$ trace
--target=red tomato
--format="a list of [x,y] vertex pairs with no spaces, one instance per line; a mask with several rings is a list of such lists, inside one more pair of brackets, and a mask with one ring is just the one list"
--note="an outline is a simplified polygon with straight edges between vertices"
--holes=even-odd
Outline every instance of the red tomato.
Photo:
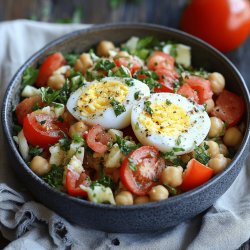
[[185,98],[192,99],[190,100],[197,102],[195,103],[199,103],[199,98],[196,91],[190,87],[187,83],[185,83],[178,89],[177,93],[181,95],[187,97]]
[[[165,161],[161,158],[159,158],[160,154],[158,150],[154,147],[150,146],[142,146],[131,153],[125,158],[120,169],[120,176],[122,184],[131,192],[136,195],[140,195],[141,196],[145,195],[150,191],[153,186],[157,185],[161,175],[162,171],[165,166]],[[137,167],[133,171],[130,167],[131,162]]]
[[159,81],[162,85],[160,88],[156,87],[154,89],[155,92],[169,92],[174,93],[173,84],[179,77],[178,73],[173,69],[175,68],[170,69],[164,68],[157,68],[156,67],[155,72],[158,76],[159,77]]
[[182,191],[188,191],[197,187],[203,184],[209,180],[210,179],[211,179],[214,173],[214,170],[204,165],[195,159],[193,158],[188,162],[186,171],[184,172],[182,185],[180,187]]
[[241,119],[243,115],[245,110],[245,106],[244,101],[241,97],[227,90],[223,90],[223,91],[218,97],[215,103],[216,105],[212,111],[211,114],[219,118],[225,122],[227,122],[229,126],[233,126],[237,124]]
[[174,57],[170,56],[170,55],[160,51],[155,51],[150,57],[148,60],[148,64],[147,65],[150,70],[155,70],[156,68],[160,68],[171,69],[171,71],[174,67],[174,63],[175,61]]
[[47,114],[41,113],[40,111],[36,111],[29,114],[24,118],[23,123],[23,131],[26,138],[29,144],[33,146],[37,146],[37,145],[43,148],[46,148],[50,145],[57,143],[59,139],[63,137],[63,133],[55,123],[55,121],[53,117]]
[[18,121],[18,123],[22,125],[23,123],[23,121],[27,114],[31,113],[33,110],[33,108],[36,103],[41,107],[45,106],[44,105],[40,96],[31,96],[33,97],[26,98],[16,106],[16,114]]
[[203,78],[196,76],[190,76],[184,80],[191,88],[197,92],[199,100],[198,103],[200,104],[204,104],[205,101],[212,98],[213,93],[211,87],[211,85],[209,81]]
[[204,40],[223,52],[227,52],[236,48],[248,37],[250,28],[250,4],[249,0],[192,0],[185,10],[182,17],[181,22],[181,28],[185,31],[194,35]]
[[120,57],[114,60],[114,61],[117,67],[119,67],[123,66],[129,68],[129,71],[130,69],[132,76],[137,70],[141,69],[142,65],[142,64],[137,58],[131,57],[133,58],[127,57]]
[[55,53],[53,54],[48,56],[43,62],[39,69],[39,73],[37,78],[36,81],[36,85],[39,87],[46,86],[48,79],[53,73],[53,72],[59,68],[63,65],[64,65],[66,61],[61,53]]
[[90,181],[88,180],[88,176],[83,172],[80,174],[74,171],[68,169],[66,173],[66,187],[68,194],[72,196],[87,197],[87,192],[81,189],[80,186],[81,185],[88,186],[86,187],[90,186]]
[[99,153],[101,154],[107,151],[108,149],[107,144],[110,140],[110,138],[109,136],[103,129],[99,124],[95,125],[94,125],[89,131],[86,137],[86,141],[89,147],[97,153]]

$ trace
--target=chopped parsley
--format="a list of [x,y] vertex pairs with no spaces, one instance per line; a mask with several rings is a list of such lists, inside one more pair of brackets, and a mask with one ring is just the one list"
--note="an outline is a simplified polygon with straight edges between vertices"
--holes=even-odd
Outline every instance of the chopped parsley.
[[142,92],[138,91],[134,93],[134,99],[136,100],[140,100],[140,93]]
[[28,85],[32,85],[34,84],[39,73],[39,70],[34,68],[31,66],[29,67],[24,71],[22,79],[22,83],[21,84],[22,88],[23,88]]
[[122,138],[117,135],[116,136],[116,141],[121,151],[124,155],[128,155],[129,153],[133,151],[139,147],[141,146],[136,144],[129,142],[131,141],[126,141],[126,140]]
[[132,78],[130,79],[125,79],[125,84],[130,87],[130,86],[134,86],[134,79]]
[[128,158],[129,163],[128,167],[133,171],[136,171],[137,169],[137,165],[136,165],[131,157]]
[[[116,72],[112,74],[113,73],[109,74],[112,76],[121,77],[130,77],[131,75],[130,71],[126,66],[125,68],[122,64],[121,66]],[[133,85],[128,85],[126,81],[125,82],[128,86],[132,86]]]
[[72,138],[73,142],[78,143],[85,143],[84,139],[79,135],[76,133],[74,134],[73,134]]
[[166,103],[167,105],[171,105],[173,103],[167,99],[166,98]]
[[65,151],[68,151],[70,147],[70,142],[68,138],[66,137],[63,138],[58,141],[61,149]]
[[205,143],[201,144],[203,145],[197,146],[196,146],[194,150],[195,154],[195,157],[194,158],[201,163],[205,165],[207,164],[210,159],[210,157],[207,151],[209,148],[209,146]]
[[58,190],[60,190],[63,185],[63,178],[64,168],[61,166],[52,165],[51,171],[43,176],[42,179],[51,186],[57,189]]
[[165,183],[164,184],[167,188],[170,194],[173,195],[177,195],[178,193],[177,189]]
[[136,130],[139,129],[139,123],[137,121],[135,127]]
[[145,107],[145,111],[151,115],[152,117],[153,111],[151,107],[150,108],[151,102],[150,101],[145,101],[144,103]]
[[181,152],[185,151],[183,148],[173,147],[173,151],[176,152]]
[[116,116],[118,116],[124,112],[126,111],[126,110],[125,106],[121,104],[116,100],[113,98],[111,98],[110,101],[111,106],[112,106]]
[[176,140],[176,144],[179,146],[181,143],[181,136],[180,134]]
[[177,151],[171,150],[173,151],[169,151],[167,152],[161,153],[162,157],[166,159],[165,160],[169,161],[170,162],[175,166],[180,166],[185,167],[186,165],[181,159],[179,156],[175,155],[175,152]]
[[72,54],[64,54],[64,57],[67,62],[68,65],[73,66],[74,66],[75,63],[79,56],[76,54],[70,53]]
[[41,155],[43,151],[43,148],[41,148],[38,146],[33,147],[33,146],[30,145],[29,148],[29,155],[32,157]]
[[36,111],[36,110],[40,109],[40,106],[38,102],[37,102],[33,105],[32,110],[32,111]]
[[115,63],[108,60],[100,59],[102,60],[99,60],[96,64],[94,68],[94,70],[102,70],[107,71],[115,67],[116,66]]

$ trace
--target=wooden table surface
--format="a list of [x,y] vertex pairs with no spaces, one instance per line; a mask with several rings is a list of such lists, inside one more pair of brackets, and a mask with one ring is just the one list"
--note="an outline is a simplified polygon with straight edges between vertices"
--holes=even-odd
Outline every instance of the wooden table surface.
[[[102,0],[21,0],[17,1],[13,0],[0,0],[0,21],[19,19],[30,19],[49,22],[70,22],[93,23],[98,24],[120,22],[141,22],[158,24],[171,27],[178,28],[181,14],[188,0]],[[239,49],[238,49],[225,55],[229,57],[239,70],[243,76],[250,90],[250,74],[248,69],[250,60],[250,37]],[[0,236],[0,248],[2,248],[9,243]],[[249,249],[249,241],[240,248],[245,250]]]

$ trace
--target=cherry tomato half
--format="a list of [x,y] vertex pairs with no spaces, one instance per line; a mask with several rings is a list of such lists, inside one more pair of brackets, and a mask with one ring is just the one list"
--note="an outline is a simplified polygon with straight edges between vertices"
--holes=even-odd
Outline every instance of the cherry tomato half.
[[23,131],[26,138],[29,144],[33,146],[37,146],[37,145],[43,148],[45,148],[58,142],[59,139],[63,137],[63,133],[60,129],[55,123],[55,119],[50,115],[49,114],[45,114],[38,110],[29,114],[24,118],[23,125]]
[[123,66],[129,68],[130,71],[132,75],[138,70],[142,67],[142,63],[136,58],[124,57],[120,57],[114,60],[114,61],[117,67],[119,67]]
[[211,85],[209,81],[203,78],[196,76],[190,76],[184,80],[192,89],[196,91],[199,99],[198,103],[200,104],[204,104],[205,101],[212,98],[213,93],[211,87]]
[[86,187],[90,186],[90,182],[87,174],[83,172],[80,174],[74,171],[68,169],[66,173],[66,187],[68,194],[72,196],[87,197],[87,192],[81,189],[80,186],[81,185],[88,186]]
[[162,68],[160,67],[155,69],[155,73],[157,74],[159,78],[159,82],[160,82],[162,86],[160,87],[155,87],[154,90],[156,92],[168,92],[172,93],[174,92],[174,88],[173,84],[179,77],[178,73],[173,69],[175,68]]
[[244,113],[245,109],[244,100],[239,96],[227,90],[223,90],[218,97],[215,103],[216,105],[213,109],[211,113],[214,117],[215,116],[228,123],[229,126],[233,126],[237,124],[241,119]]
[[23,123],[23,121],[27,114],[28,114],[32,112],[34,107],[36,104],[40,107],[43,107],[44,105],[40,96],[31,96],[33,97],[26,98],[22,101],[16,106],[16,114],[18,122],[18,123],[22,125]]
[[101,154],[107,151],[108,149],[107,145],[110,140],[110,137],[103,129],[99,124],[95,125],[89,130],[89,131],[86,137],[86,141],[89,147],[97,153],[99,153]]
[[181,21],[181,28],[185,31],[194,35],[204,40],[223,52],[227,52],[236,48],[245,41],[249,34],[250,26],[250,4],[249,0],[191,0],[184,12]]
[[64,65],[66,61],[61,53],[55,53],[53,54],[48,56],[43,62],[39,69],[39,73],[37,78],[36,81],[36,85],[39,87],[46,86],[48,79],[53,73],[53,72],[59,68],[63,65]]
[[180,186],[181,190],[186,191],[188,191],[197,187],[203,184],[209,180],[210,179],[211,179],[214,173],[214,170],[204,165],[195,159],[193,158],[188,162],[186,171],[184,172],[182,185]]
[[160,153],[155,147],[149,146],[142,146],[131,153],[125,158],[120,169],[120,176],[122,184],[131,192],[136,195],[146,195],[150,191],[152,187],[158,183],[162,172],[165,166],[165,162],[163,158],[159,158]]
[[187,83],[185,83],[178,89],[177,93],[191,100],[196,102],[197,103],[199,102],[199,98],[196,91],[190,87]]
[[170,55],[165,53],[161,51],[156,51],[149,57],[148,62],[148,64],[147,65],[150,70],[155,70],[157,68],[163,68],[172,70],[174,68],[174,64],[175,60],[174,57],[170,56]]

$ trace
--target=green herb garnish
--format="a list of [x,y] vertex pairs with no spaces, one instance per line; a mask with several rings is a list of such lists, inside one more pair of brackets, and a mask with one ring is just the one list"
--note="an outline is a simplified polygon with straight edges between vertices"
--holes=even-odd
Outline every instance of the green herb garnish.
[[[126,67],[125,67],[122,65],[116,72],[112,74],[112,72],[110,75],[118,77],[130,77],[131,75],[130,70]],[[127,86],[131,86],[133,85],[129,85]],[[126,81],[125,82],[127,85]]]
[[151,115],[152,117],[153,111],[151,107],[150,108],[151,102],[150,101],[145,101],[144,103],[145,107],[145,111]]
[[64,168],[61,166],[52,165],[51,171],[42,177],[43,180],[51,186],[57,189],[58,190],[60,190],[63,185],[63,178]]
[[67,62],[68,65],[73,66],[75,65],[73,64],[75,64],[77,59],[78,59],[79,56],[76,54],[64,54],[64,57]]
[[74,134],[73,134],[72,138],[73,142],[78,143],[85,143],[85,141],[81,136],[76,133]]
[[137,169],[137,165],[136,165],[131,157],[128,158],[129,163],[128,167],[133,171],[136,171]]
[[207,164],[210,159],[210,157],[207,151],[209,148],[209,146],[205,143],[204,143],[198,147],[197,145],[194,150],[195,154],[195,157],[194,158],[201,163],[205,165]]
[[107,71],[115,67],[116,66],[115,63],[108,60],[100,59],[102,60],[99,60],[96,64],[94,68],[94,70],[102,70]]
[[134,93],[134,99],[136,100],[140,100],[140,93],[142,92],[138,91]]
[[32,158],[35,156],[38,156],[42,154],[43,150],[43,148],[41,148],[38,146],[33,147],[33,146],[30,145],[29,148],[29,153]]
[[125,79],[125,84],[130,87],[130,86],[134,86],[134,79],[132,78],[130,79]]
[[113,98],[111,98],[110,101],[111,106],[112,106],[116,116],[118,116],[124,112],[126,111],[126,110],[125,106],[121,104]]
[[121,151],[124,155],[128,155],[129,153],[133,151],[139,147],[141,146],[136,144],[129,142],[131,141],[126,141],[126,140],[122,138],[117,135],[116,136],[116,141]]
[[166,103],[167,105],[171,105],[173,103],[167,99],[166,98]]
[[61,149],[65,151],[68,151],[70,148],[70,140],[66,137],[63,138],[58,141]]
[[22,79],[22,85],[21,83],[22,88],[23,88],[28,85],[32,85],[34,84],[39,73],[39,70],[34,68],[31,66],[29,67],[24,71]]

